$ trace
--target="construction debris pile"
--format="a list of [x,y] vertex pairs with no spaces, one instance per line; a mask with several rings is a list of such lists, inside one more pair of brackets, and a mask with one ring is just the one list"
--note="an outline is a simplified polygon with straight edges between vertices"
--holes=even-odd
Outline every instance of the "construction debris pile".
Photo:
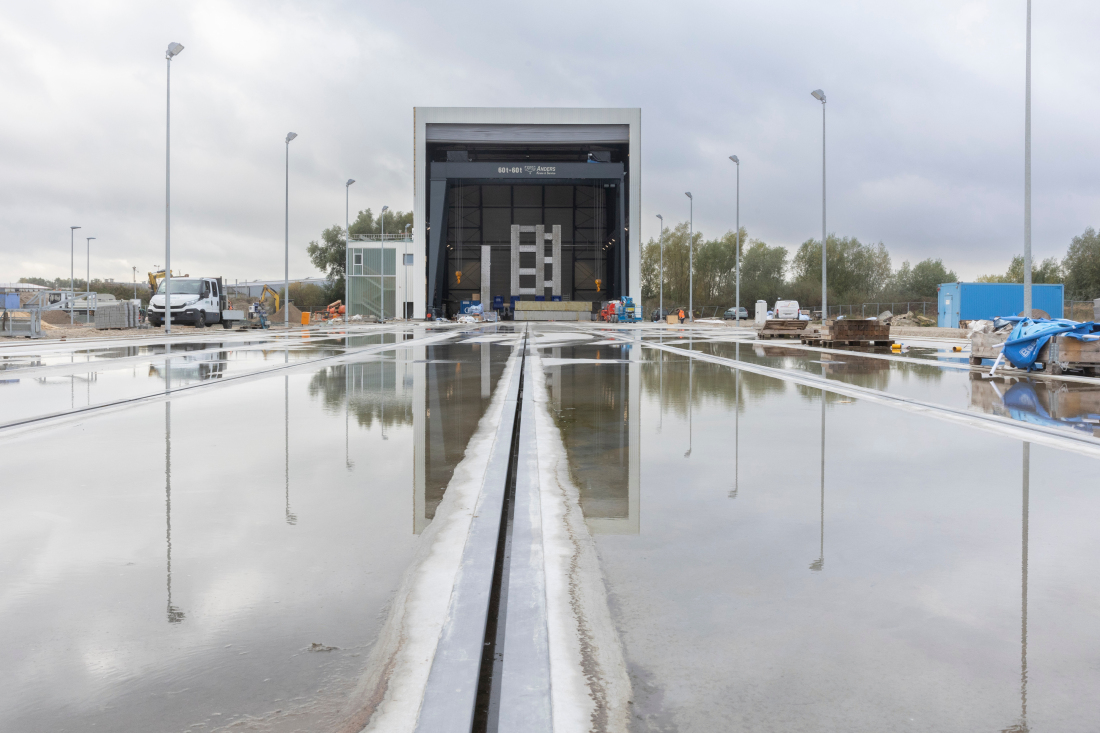
[[895,315],[889,311],[885,311],[877,316],[877,320],[888,324],[892,326],[905,327],[924,327],[937,325],[937,319],[928,316],[910,311],[902,315]]

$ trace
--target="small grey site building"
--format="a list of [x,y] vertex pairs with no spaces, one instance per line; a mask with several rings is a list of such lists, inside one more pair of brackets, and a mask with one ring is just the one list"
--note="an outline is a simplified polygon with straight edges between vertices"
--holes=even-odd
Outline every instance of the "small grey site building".
[[428,313],[455,315],[464,300],[479,300],[489,309],[495,299],[509,307],[514,298],[598,302],[629,295],[640,304],[640,199],[640,108],[457,108],[415,107],[414,112],[414,219],[409,294],[404,306],[407,317],[422,318]]

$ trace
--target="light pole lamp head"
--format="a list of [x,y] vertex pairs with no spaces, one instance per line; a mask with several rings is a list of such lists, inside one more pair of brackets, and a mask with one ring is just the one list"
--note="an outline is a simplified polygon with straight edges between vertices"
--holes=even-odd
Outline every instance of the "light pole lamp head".
[[689,192],[685,192],[685,194],[689,199],[693,200],[693,197],[691,193]]
[[92,240],[96,239],[96,237],[86,237],[86,239],[89,243]]
[[286,137],[285,141],[287,144],[298,136],[298,134],[294,132],[289,132]]
[[166,54],[166,58],[170,59],[177,55],[184,50],[184,46],[177,42],[171,42],[167,48]]
[[819,89],[814,90],[810,93],[814,98],[818,100],[824,104],[826,101],[826,96],[823,90]]
[[737,155],[730,155],[729,158],[734,163],[739,165],[739,159]]
[[83,227],[79,226],[71,226],[70,229],[73,230],[79,229]]
[[349,178],[346,183],[346,187],[349,187],[356,182],[354,179]]
[[663,226],[663,217],[661,214],[657,214],[656,217],[657,218],[661,220]]
[[381,210],[382,213],[384,213],[389,209],[388,205],[384,205]]

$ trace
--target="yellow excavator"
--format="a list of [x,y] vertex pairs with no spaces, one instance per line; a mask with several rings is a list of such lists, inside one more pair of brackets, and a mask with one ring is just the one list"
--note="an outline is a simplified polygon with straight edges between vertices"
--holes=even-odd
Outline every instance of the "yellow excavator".
[[[158,270],[160,271],[148,273],[148,282],[152,294],[156,294],[160,283],[166,276],[166,270]],[[174,272],[173,277],[189,277],[189,275],[182,275]]]
[[280,305],[280,297],[278,293],[269,286],[265,284],[260,294],[259,299],[262,301],[267,295],[271,295],[274,300],[274,309],[272,314],[279,311]]

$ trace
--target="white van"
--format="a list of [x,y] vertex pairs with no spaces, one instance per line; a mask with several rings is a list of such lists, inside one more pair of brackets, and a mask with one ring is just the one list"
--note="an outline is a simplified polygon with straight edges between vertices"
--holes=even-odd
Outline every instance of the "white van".
[[[223,287],[221,278],[183,278],[173,277],[171,281],[171,319],[174,324],[190,324],[199,327],[221,322],[226,329],[231,328],[234,322],[243,319],[243,312],[227,310],[227,297]],[[156,294],[151,297],[148,310],[148,320],[154,326],[159,327],[164,322],[166,290],[166,283],[162,280]]]
[[780,319],[784,319],[795,320],[799,319],[799,302],[791,300],[778,300],[775,306],[775,318]]

